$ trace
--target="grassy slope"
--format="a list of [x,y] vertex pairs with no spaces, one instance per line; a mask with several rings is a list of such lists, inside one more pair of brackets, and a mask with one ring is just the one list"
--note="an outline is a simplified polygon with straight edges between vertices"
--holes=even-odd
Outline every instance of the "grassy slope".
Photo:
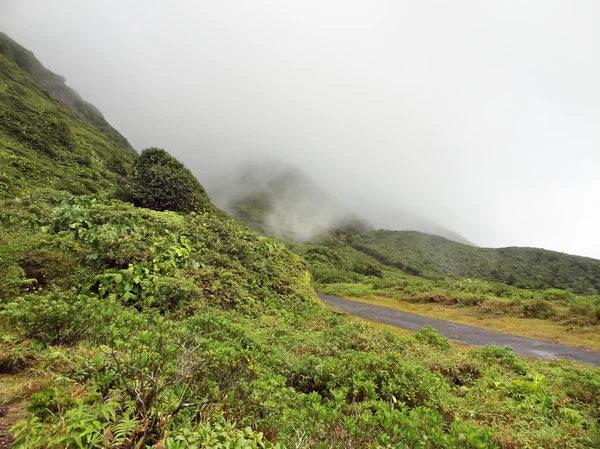
[[0,198],[12,197],[22,190],[37,187],[47,187],[66,190],[78,194],[91,193],[114,190],[119,179],[129,171],[135,156],[125,143],[109,139],[83,118],[74,114],[23,71],[19,66],[5,55],[0,54]]
[[134,153],[133,149],[125,138],[107,122],[101,113],[97,108],[83,100],[78,93],[66,85],[63,77],[52,72],[44,67],[31,51],[24,48],[5,34],[0,31],[0,52],[15,63],[34,80],[38,83],[50,94],[78,116],[84,119],[92,125],[110,141],[118,146],[127,148],[130,152]]
[[[420,443],[424,447],[546,447],[595,447],[600,441],[597,424],[600,392],[599,370],[567,362],[524,362],[509,351],[491,348],[451,351],[447,341],[429,330],[407,337],[384,332],[379,334],[319,306],[300,258],[279,244],[258,235],[214,209],[191,215],[150,211],[116,201],[78,197],[46,190],[1,205],[2,253],[0,372],[5,375],[36,373],[36,383],[21,387],[10,399],[29,397],[31,417],[16,427],[19,447],[60,447],[86,430],[92,441],[107,447],[120,447],[116,436],[125,431],[126,441],[144,439],[148,445],[170,434],[169,447],[214,446],[217,441],[233,440],[243,447],[256,447],[257,441],[280,442],[281,447],[337,447]],[[181,405],[201,402],[205,405],[174,413]],[[128,411],[111,415],[111,406]],[[160,391],[152,389],[156,377]]]
[[550,288],[569,289],[575,293],[584,294],[598,294],[600,290],[600,261],[593,259],[534,248],[503,248],[499,249],[479,248],[461,244],[436,236],[409,231],[385,231],[381,230],[357,235],[350,239],[349,243],[355,248],[370,255],[388,265],[395,266],[409,273],[433,279],[455,279],[472,278],[504,283],[526,289],[543,289]]
[[[14,428],[20,448],[239,447],[336,447],[509,448],[528,447],[591,448],[600,446],[600,370],[565,361],[525,363],[509,350],[493,348],[453,351],[446,339],[427,329],[408,337],[375,332],[325,308],[316,301],[303,260],[278,243],[260,236],[209,205],[200,213],[183,214],[152,211],[107,198],[118,178],[104,166],[111,156],[126,158],[126,153],[111,145],[53,100],[42,101],[44,91],[4,58],[1,82],[22,86],[9,94],[28,107],[3,109],[20,115],[16,123],[27,124],[26,141],[4,132],[3,157],[33,163],[38,171],[6,172],[4,195],[11,198],[0,202],[0,374],[4,385],[16,386],[0,406],[29,403],[29,417]],[[326,242],[298,247],[324,276],[350,276],[362,282],[396,283],[407,277],[328,236]],[[69,157],[79,146],[67,149],[50,134],[41,119],[66,123],[71,137],[97,139],[91,164],[71,164]],[[52,189],[36,190],[37,185],[67,186],[80,176],[92,180],[96,172],[105,173],[94,187],[103,195],[76,196]],[[45,156],[44,147],[57,153]]]

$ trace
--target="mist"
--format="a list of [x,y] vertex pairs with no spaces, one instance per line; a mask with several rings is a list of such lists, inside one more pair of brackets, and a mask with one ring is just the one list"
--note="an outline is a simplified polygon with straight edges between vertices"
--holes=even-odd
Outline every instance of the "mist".
[[600,209],[597,204],[600,193],[600,61],[598,57],[600,4],[596,1],[441,1],[281,1],[162,2],[4,0],[0,5],[0,29],[33,52],[47,68],[61,75],[139,150],[151,146],[161,146],[183,161],[211,192],[243,164],[274,158],[303,170],[345,206],[373,223],[387,223],[397,209],[423,216],[481,246],[532,246],[600,258]]

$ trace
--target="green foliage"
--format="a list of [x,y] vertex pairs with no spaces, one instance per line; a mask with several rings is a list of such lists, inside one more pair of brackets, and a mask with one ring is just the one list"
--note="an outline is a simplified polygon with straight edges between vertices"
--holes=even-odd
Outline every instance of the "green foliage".
[[420,331],[415,332],[414,337],[419,341],[427,344],[442,350],[450,350],[450,343],[448,339],[442,335],[439,334],[433,327],[429,326],[424,326]]
[[114,191],[124,175],[128,173],[136,155],[124,139],[110,138],[102,132],[48,94],[45,88],[34,81],[18,64],[24,61],[5,51],[3,35],[0,37],[0,198],[9,198],[35,187],[47,187],[79,194]]
[[91,298],[70,293],[56,293],[47,295],[28,295],[23,298],[7,303],[0,312],[0,318],[4,319],[24,338],[37,340],[41,342],[54,345],[59,344],[72,344],[84,338],[91,325],[89,312],[93,307],[101,306]]
[[600,261],[593,259],[534,248],[480,248],[459,243],[437,236],[411,231],[385,231],[381,230],[360,234],[352,237],[348,241],[353,247],[371,256],[382,263],[398,268],[411,275],[420,275],[432,279],[456,279],[471,278],[513,285],[517,287],[537,290],[554,289],[546,292],[548,299],[569,299],[568,295],[555,289],[570,290],[578,294],[600,294]]
[[157,148],[150,148],[143,151],[141,155],[137,160],[135,166],[135,174],[131,181],[131,197],[136,205],[160,211],[166,210],[184,212],[196,211],[208,204],[208,198],[203,188],[190,171],[164,150]]
[[42,420],[48,419],[52,416],[57,414],[64,410],[71,408],[74,404],[73,399],[69,397],[64,387],[56,386],[47,387],[47,388],[39,392],[32,394],[30,398],[30,404],[28,411]]

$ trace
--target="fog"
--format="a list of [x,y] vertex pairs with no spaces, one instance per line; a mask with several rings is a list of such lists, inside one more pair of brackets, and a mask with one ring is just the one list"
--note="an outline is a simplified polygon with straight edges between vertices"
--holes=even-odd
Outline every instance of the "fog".
[[109,122],[139,150],[149,146],[162,146],[186,163],[208,188],[243,161],[261,161],[264,154],[300,168],[348,207],[374,223],[398,208],[426,217],[482,246],[533,246],[600,258],[600,207],[600,58],[600,3],[595,0],[399,1],[208,1],[186,2],[1,0],[0,29],[33,52],[46,67],[66,77],[68,84],[101,110]]

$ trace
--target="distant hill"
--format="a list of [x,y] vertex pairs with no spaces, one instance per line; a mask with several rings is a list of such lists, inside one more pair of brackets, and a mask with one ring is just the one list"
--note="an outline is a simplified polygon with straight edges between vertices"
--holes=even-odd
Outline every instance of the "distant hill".
[[460,235],[451,231],[428,219],[400,209],[389,209],[375,202],[366,209],[364,205],[354,211],[343,204],[308,175],[296,167],[279,161],[266,160],[244,165],[236,173],[221,177],[219,185],[208,186],[213,200],[221,207],[237,218],[245,222],[260,232],[276,237],[302,241],[313,237],[321,232],[333,231],[339,234],[351,235],[376,229],[415,230],[439,235],[469,245],[475,245]]
[[397,207],[391,208],[374,202],[361,211],[368,216],[376,229],[394,230],[401,231],[416,231],[439,236],[461,243],[472,246],[478,246],[461,235],[444,227],[430,219]]
[[122,136],[107,123],[97,109],[82,100],[76,92],[65,86],[63,78],[45,69],[32,53],[0,33],[0,197],[12,197],[25,189],[40,187],[66,190],[75,194],[95,193],[104,190],[114,190],[122,177],[126,175],[136,157],[136,153]]
[[352,236],[347,242],[354,248],[367,254],[382,263],[402,269],[406,273],[434,279],[455,279],[472,278],[504,283],[527,289],[540,289],[553,288],[568,289],[579,294],[600,294],[600,260],[566,254],[542,249],[513,247],[496,249],[475,247],[458,243],[438,236],[416,232],[404,231],[387,231],[379,230]]
[[300,170],[286,164],[270,161],[263,164],[249,164],[244,166],[230,178],[223,178],[222,184],[210,191],[215,203],[234,216],[264,234],[280,238],[295,240],[305,240],[322,232],[331,231],[353,234],[372,230],[374,226],[344,206],[321,186]]

